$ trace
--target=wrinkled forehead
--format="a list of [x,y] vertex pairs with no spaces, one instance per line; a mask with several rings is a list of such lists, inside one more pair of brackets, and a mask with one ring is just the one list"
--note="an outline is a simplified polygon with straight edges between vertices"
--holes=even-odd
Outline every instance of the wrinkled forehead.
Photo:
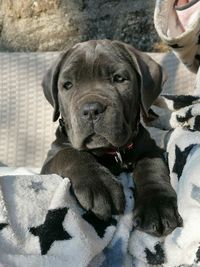
[[74,73],[81,72],[86,75],[90,73],[107,74],[117,71],[119,69],[130,69],[131,65],[129,55],[125,50],[115,47],[110,41],[91,41],[75,45],[71,50],[64,63],[63,68],[66,72]]

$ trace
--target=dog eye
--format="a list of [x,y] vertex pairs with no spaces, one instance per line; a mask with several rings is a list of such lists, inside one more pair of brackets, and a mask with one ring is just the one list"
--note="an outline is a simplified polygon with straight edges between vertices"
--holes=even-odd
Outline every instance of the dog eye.
[[63,85],[63,89],[64,87],[67,91],[68,90],[74,85],[69,81],[66,81]]
[[116,74],[115,76],[114,74],[113,81],[113,82],[122,83],[126,80],[127,80],[127,79],[118,74]]

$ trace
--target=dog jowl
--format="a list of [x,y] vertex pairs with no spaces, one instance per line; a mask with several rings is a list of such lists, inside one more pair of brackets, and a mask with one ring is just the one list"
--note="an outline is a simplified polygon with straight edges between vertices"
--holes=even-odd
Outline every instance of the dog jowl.
[[141,124],[140,120],[141,114],[145,120],[149,118],[149,108],[161,92],[163,76],[161,67],[149,57],[126,44],[117,41],[101,40],[94,40],[78,44],[62,54],[45,76],[42,84],[45,96],[54,109],[53,120],[55,121],[61,116],[61,123],[56,132],[56,139],[53,143],[42,169],[42,173],[56,173],[71,180],[73,190],[78,201],[87,210],[91,210],[99,219],[108,220],[112,214],[123,214],[125,203],[123,189],[114,176],[128,166],[132,169],[136,188],[136,202],[134,210],[134,224],[136,228],[157,235],[166,235],[181,223],[176,204],[176,195],[170,184],[168,170],[162,158],[162,151],[156,145],[145,128]]

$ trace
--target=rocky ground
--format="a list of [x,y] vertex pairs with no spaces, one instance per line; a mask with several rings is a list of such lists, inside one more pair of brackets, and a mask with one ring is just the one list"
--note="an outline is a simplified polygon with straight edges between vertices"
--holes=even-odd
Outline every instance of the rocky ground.
[[90,39],[107,38],[112,39],[116,39],[127,42],[144,51],[161,51],[166,49],[160,41],[153,24],[153,15],[155,0],[148,1],[134,0],[55,0],[0,0],[0,51],[44,51],[61,50],[72,46],[74,43]]

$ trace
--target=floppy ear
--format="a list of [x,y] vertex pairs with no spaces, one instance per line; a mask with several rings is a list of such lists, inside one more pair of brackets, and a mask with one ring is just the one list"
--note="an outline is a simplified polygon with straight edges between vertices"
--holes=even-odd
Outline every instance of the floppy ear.
[[63,52],[52,66],[46,73],[44,76],[42,83],[43,91],[45,96],[48,101],[53,107],[54,108],[53,119],[54,122],[58,119],[60,115],[58,99],[58,82],[59,74],[61,69],[62,63],[63,63],[66,56],[67,52],[64,53]]
[[133,67],[136,71],[139,77],[140,83],[140,89],[141,105],[142,115],[147,118],[151,117],[149,113],[149,111],[150,107],[162,91],[162,87],[166,79],[166,76],[165,76],[161,66],[152,59],[151,57],[144,53],[139,51],[131,46],[127,44],[125,44],[121,42],[116,42],[121,46],[123,45],[125,49],[128,53],[131,58],[133,66]]

